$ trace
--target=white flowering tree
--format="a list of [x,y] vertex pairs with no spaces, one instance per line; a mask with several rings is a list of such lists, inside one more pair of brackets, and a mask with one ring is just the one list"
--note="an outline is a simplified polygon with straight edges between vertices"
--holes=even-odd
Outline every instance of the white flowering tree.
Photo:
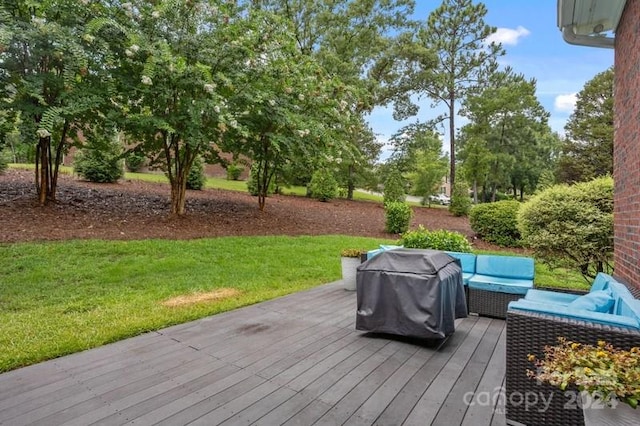
[[353,149],[346,136],[349,131],[354,131],[358,120],[347,107],[355,101],[354,90],[335,77],[330,77],[314,58],[301,53],[297,47],[294,35],[288,29],[290,22],[254,10],[252,14],[256,27],[243,38],[243,43],[248,43],[255,54],[245,65],[237,84],[243,89],[236,92],[231,100],[233,108],[238,111],[238,127],[226,135],[228,149],[237,150],[259,165],[253,169],[257,175],[259,209],[264,209],[269,186],[275,175],[295,161],[296,166],[312,170],[332,162],[344,155],[350,155],[349,150]]
[[89,6],[88,0],[44,1],[5,0],[0,5],[0,86],[0,107],[8,117],[4,119],[16,126],[24,139],[33,140],[36,148],[35,180],[39,203],[43,205],[56,197],[58,167],[69,144],[70,138],[81,129],[87,117],[99,102],[99,98],[90,88],[101,55],[93,50],[92,39],[85,37],[85,25],[102,11],[100,4]]
[[226,2],[163,0],[155,2],[139,0],[116,5],[111,13],[112,19],[96,21],[92,27],[94,36],[109,37],[113,61],[109,71],[114,92],[110,98],[111,110],[109,115],[136,145],[133,149],[145,154],[153,164],[163,169],[168,177],[171,187],[171,215],[185,215],[187,177],[194,161],[201,154],[211,162],[218,160],[224,134],[238,125],[238,121],[227,100],[238,90],[235,82],[244,64],[253,55],[248,47],[238,42],[247,29],[245,20],[232,3]]

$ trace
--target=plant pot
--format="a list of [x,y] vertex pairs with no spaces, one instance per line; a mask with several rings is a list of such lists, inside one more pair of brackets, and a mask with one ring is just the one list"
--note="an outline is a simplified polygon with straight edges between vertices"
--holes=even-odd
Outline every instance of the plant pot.
[[625,403],[617,401],[614,406],[609,407],[599,399],[595,399],[585,392],[581,392],[582,405],[584,418],[585,426],[615,426],[636,425],[640,424],[640,410],[634,409],[629,405]]
[[356,279],[357,267],[361,263],[359,258],[347,257],[341,257],[342,275],[343,283],[345,290],[354,291],[356,290]]

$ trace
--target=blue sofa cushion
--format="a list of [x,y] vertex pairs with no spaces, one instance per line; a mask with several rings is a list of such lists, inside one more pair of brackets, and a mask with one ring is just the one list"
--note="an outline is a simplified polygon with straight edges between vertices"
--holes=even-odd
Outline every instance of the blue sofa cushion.
[[[609,288],[613,297],[615,301],[613,309],[613,313],[618,315],[622,313],[625,309],[624,308],[630,305],[632,301],[636,300],[630,292],[626,286],[614,280],[609,282]],[[627,301],[623,306],[622,301]]]
[[542,303],[551,303],[566,306],[575,300],[580,296],[575,294],[541,290],[532,289],[527,291],[525,298],[525,300]]
[[591,291],[605,290],[609,287],[608,285],[610,281],[614,281],[612,277],[609,275],[601,272],[600,271],[595,278],[590,290]]
[[476,256],[476,274],[515,279],[530,280],[534,280],[534,259],[529,257],[507,256],[481,255]]
[[514,302],[510,302],[508,306],[508,310],[519,311],[526,311],[557,316],[560,317],[569,318],[607,325],[617,326],[640,330],[640,322],[636,319],[625,316],[612,314],[589,311],[581,309],[570,309],[565,306],[529,301],[521,299]]
[[635,299],[631,300],[625,299],[621,299],[623,300],[618,301],[618,310],[617,314],[623,316],[636,319],[640,323],[640,300]]
[[585,295],[578,297],[566,306],[570,309],[582,309],[595,312],[608,313],[612,313],[612,309],[614,304],[614,299],[612,296],[610,291],[604,290],[600,290],[596,291],[593,291]]
[[462,273],[463,279],[463,283],[466,287],[469,283],[469,281],[473,276],[474,274],[472,273],[464,272]]
[[476,271],[476,255],[469,253],[454,252],[444,251],[449,255],[460,260],[463,273],[467,273],[474,274]]
[[529,289],[533,288],[533,280],[509,278],[474,274],[469,281],[469,288],[481,290],[498,292],[512,294],[520,294],[525,295]]

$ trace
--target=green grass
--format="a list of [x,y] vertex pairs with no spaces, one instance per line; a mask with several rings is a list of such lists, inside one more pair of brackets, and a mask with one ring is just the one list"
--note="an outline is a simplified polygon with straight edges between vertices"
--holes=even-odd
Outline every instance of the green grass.
[[[0,245],[0,368],[0,372],[93,347],[166,326],[199,318],[305,289],[340,278],[340,251],[346,248],[370,249],[391,241],[360,237],[324,236],[320,237],[236,237],[182,241],[158,240],[132,241],[78,241]],[[231,299],[170,308],[160,303],[171,297],[215,290],[219,288],[234,288],[242,294]]]

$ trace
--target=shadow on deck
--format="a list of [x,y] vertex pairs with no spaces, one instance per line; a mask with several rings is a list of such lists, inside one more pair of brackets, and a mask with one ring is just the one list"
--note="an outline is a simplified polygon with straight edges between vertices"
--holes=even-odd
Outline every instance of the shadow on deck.
[[456,332],[445,342],[424,342],[371,335],[355,330],[356,293],[344,291],[338,282],[303,292],[162,330],[0,375],[0,423],[14,426],[28,424],[56,425],[181,424],[332,425],[503,425],[505,421],[501,392],[505,374],[505,321],[474,316],[456,322]]

